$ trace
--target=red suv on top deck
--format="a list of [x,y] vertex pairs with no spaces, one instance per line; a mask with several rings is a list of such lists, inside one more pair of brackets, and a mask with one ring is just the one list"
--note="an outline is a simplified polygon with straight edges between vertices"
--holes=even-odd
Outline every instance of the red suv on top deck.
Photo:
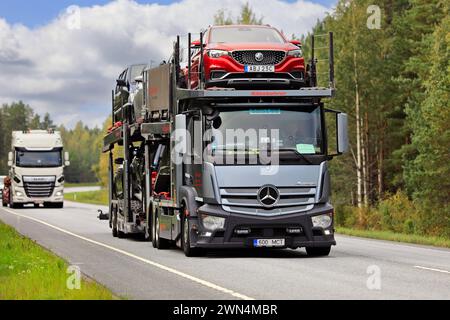
[[226,26],[212,26],[206,32],[204,38],[203,66],[200,66],[200,42],[195,40],[192,44],[193,48],[191,72],[191,88],[197,88],[199,81],[199,70],[203,70],[203,78],[206,88],[215,87],[269,87],[298,88],[305,85],[305,64],[300,41],[289,41],[275,28],[268,26],[244,25],[228,25]]

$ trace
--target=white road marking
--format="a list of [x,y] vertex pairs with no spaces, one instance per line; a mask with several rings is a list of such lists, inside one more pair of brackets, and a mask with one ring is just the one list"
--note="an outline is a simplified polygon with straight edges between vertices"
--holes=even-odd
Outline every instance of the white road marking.
[[61,228],[50,224],[41,220],[31,217],[20,214],[8,209],[2,208],[7,212],[17,216],[37,222],[54,229],[72,236],[91,243],[111,250],[122,254],[158,268],[177,275],[197,283],[204,286],[232,296],[244,300],[253,300],[255,299],[229,289],[220,286],[210,282],[190,275],[172,268],[150,260],[141,257],[128,252],[108,245],[88,238],[82,236]]
[[425,267],[421,266],[414,266],[414,268],[422,269],[432,271],[443,273],[450,274],[450,271],[440,269],[432,268]]

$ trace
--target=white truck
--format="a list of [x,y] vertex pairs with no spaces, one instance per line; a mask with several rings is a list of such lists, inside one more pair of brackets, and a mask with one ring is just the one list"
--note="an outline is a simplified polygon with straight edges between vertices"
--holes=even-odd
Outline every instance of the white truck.
[[70,165],[68,152],[63,153],[63,143],[60,132],[52,130],[29,130],[27,131],[14,131],[12,134],[12,140],[11,151],[8,155],[8,165],[10,168],[9,175],[11,179],[11,184],[9,190],[9,205],[13,208],[19,208],[26,204],[33,204],[38,208],[41,204],[47,207],[62,208],[64,199],[64,175],[63,171],[64,167]]

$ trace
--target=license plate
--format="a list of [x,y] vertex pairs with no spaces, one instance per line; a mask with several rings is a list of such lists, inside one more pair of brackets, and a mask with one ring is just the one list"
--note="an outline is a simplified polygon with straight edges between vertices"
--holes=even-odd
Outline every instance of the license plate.
[[249,65],[245,66],[245,72],[275,72],[275,66],[271,65]]
[[253,246],[256,247],[280,247],[285,246],[285,239],[254,239],[253,242]]

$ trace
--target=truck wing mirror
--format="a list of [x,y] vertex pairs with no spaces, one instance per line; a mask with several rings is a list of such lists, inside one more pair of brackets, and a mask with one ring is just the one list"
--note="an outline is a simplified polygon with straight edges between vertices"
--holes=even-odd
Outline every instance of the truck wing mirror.
[[348,136],[348,118],[347,114],[341,112],[329,109],[325,109],[326,113],[326,122],[328,139],[327,144],[328,148],[327,152],[328,156],[332,157],[340,155],[347,152],[349,147]]
[[338,142],[338,151],[340,154],[345,153],[347,152],[349,147],[348,136],[348,115],[344,113],[341,113],[337,114],[337,126],[338,132],[337,136]]
[[64,154],[65,166],[70,166],[69,152],[65,152]]
[[124,162],[124,158],[117,158],[114,160],[114,164],[118,165],[122,165]]
[[8,166],[12,166],[13,164],[13,154],[14,153],[10,152],[8,154]]
[[290,43],[295,45],[299,47],[303,46],[302,45],[301,41],[297,40],[291,40]]
[[116,80],[117,86],[123,87],[126,87],[127,85],[126,81],[122,79],[118,79]]

